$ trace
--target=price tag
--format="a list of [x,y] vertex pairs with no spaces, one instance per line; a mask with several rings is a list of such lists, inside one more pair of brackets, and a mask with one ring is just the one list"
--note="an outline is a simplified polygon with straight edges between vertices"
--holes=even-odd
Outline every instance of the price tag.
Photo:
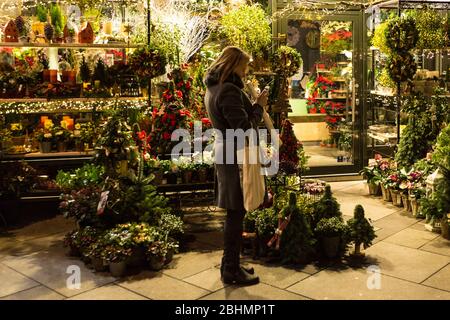
[[98,215],[102,215],[106,206],[109,194],[110,191],[105,191],[101,193],[101,195],[100,200],[97,209],[97,213]]

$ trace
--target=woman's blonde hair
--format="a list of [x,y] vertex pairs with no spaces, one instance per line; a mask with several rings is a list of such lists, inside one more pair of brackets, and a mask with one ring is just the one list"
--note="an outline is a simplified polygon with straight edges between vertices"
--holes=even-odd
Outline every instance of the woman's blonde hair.
[[251,60],[251,56],[238,47],[233,46],[229,46],[223,49],[220,55],[213,63],[209,68],[207,73],[219,73],[219,83],[221,84],[232,74],[236,67],[240,65],[244,60],[249,62]]

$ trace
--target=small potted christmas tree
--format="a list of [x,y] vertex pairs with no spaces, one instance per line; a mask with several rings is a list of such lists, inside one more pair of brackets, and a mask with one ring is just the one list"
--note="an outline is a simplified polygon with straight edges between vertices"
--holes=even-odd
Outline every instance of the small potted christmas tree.
[[354,242],[355,248],[353,255],[358,257],[359,256],[365,256],[360,250],[361,243],[364,247],[364,249],[372,245],[372,242],[376,237],[374,229],[370,222],[365,217],[364,210],[361,205],[357,205],[354,210],[354,217],[350,219],[347,223],[349,228],[349,235],[350,241]]
[[281,231],[280,254],[284,263],[308,263],[311,256],[314,252],[315,239],[314,238],[313,233],[304,213],[297,204],[297,198],[295,193],[291,193],[288,204],[280,211],[280,219],[288,219],[289,222],[284,231]]
[[300,169],[304,168],[306,164],[306,157],[302,154],[303,150],[303,146],[301,142],[297,139],[293,130],[293,124],[287,119],[283,121],[280,138],[281,142],[279,154],[280,168],[287,174],[291,174],[295,173]]

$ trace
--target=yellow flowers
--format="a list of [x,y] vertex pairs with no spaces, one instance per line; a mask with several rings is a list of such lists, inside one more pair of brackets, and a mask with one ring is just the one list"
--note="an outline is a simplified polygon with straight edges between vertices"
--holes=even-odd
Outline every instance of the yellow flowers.
[[20,123],[12,123],[11,126],[11,131],[21,131],[23,128],[22,124]]
[[45,120],[44,124],[44,128],[48,130],[52,129],[54,125],[52,120],[50,119],[46,119],[48,120]]
[[67,121],[63,120],[61,122],[60,120],[60,125],[62,128],[67,130],[68,129],[68,125]]

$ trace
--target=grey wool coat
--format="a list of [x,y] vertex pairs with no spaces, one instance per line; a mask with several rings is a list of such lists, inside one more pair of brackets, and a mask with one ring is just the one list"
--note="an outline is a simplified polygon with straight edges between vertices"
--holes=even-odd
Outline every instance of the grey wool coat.
[[[241,129],[245,131],[251,128],[257,128],[258,123],[262,121],[263,108],[257,104],[253,105],[247,95],[241,90],[245,87],[239,76],[232,74],[224,83],[219,84],[218,75],[213,73],[207,75],[205,82],[207,87],[205,99],[205,103],[209,117],[214,128],[222,132],[223,140],[216,139],[215,144],[216,157],[217,155],[217,150],[223,150],[224,164],[215,163],[217,184],[216,195],[217,206],[224,209],[241,210],[245,210],[244,205],[239,166],[237,163],[237,155],[236,140],[234,149],[227,150],[226,145],[226,129]],[[235,161],[231,164],[225,163],[225,158],[230,156],[231,152]]]

